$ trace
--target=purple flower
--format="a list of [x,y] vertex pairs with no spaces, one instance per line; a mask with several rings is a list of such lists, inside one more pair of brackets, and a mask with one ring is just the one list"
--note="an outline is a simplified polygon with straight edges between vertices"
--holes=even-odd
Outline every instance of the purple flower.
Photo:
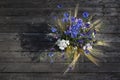
[[56,28],[52,27],[51,30],[52,32],[56,32],[58,30]]
[[82,14],[84,18],[88,18],[89,14],[88,12],[83,12],[83,14]]

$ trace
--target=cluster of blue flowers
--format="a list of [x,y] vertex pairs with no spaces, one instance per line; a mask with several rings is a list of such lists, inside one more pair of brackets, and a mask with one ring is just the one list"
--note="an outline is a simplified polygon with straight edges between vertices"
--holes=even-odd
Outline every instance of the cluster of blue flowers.
[[[70,14],[66,12],[63,14],[63,18],[61,20],[62,23],[65,27],[65,31],[64,29],[62,36],[61,33],[59,33],[59,29],[56,27],[51,27],[51,29],[52,33],[56,33],[61,35],[61,36],[58,37],[61,39],[65,39],[67,36],[68,41],[69,40],[72,46],[73,45],[74,46],[79,45],[79,47],[82,47],[86,45],[84,44],[90,43],[91,45],[92,40],[93,42],[94,36],[96,33],[96,31],[94,30],[89,30],[90,26],[90,22],[86,21],[84,21],[84,19],[87,20],[89,17],[89,13],[87,12],[83,12],[82,17],[84,18],[79,18],[68,15]],[[89,52],[86,48],[85,51],[84,49],[85,53],[89,53]],[[64,25],[64,23],[68,23],[70,25]],[[62,37],[65,36],[64,38]]]
[[[81,18],[77,18],[69,15],[69,13],[65,12],[63,16],[62,21],[63,23],[67,23],[70,22],[71,23],[66,29],[64,32],[64,34],[71,37],[72,38],[78,38],[78,36],[85,37],[89,36],[90,38],[92,33],[91,31],[86,32],[85,29],[85,28],[89,28],[90,26],[90,22],[84,22]],[[83,15],[83,18],[87,19],[89,17],[89,13],[87,12],[83,12],[82,17]],[[54,33],[58,31],[56,27],[51,27],[51,31]],[[84,41],[78,40],[79,42],[83,42]]]
[[[62,22],[66,23],[70,21],[71,21],[72,25],[70,25],[68,29],[65,31],[63,32],[67,35],[69,35],[73,38],[76,38],[78,34],[79,32],[80,34],[80,28],[87,27],[85,28],[89,28],[90,23],[89,25],[89,23],[84,24],[83,20],[79,18],[79,19],[76,18],[72,16],[70,20],[70,18],[69,14],[66,12],[65,14],[64,12],[64,17],[62,18]],[[84,18],[88,18],[89,16],[88,12],[84,12],[83,15]],[[58,30],[54,27],[52,27],[51,30],[52,32],[56,32]]]
[[[69,29],[63,32],[67,35],[70,35],[72,39],[73,38],[77,38],[78,35],[80,31],[80,27],[81,28],[83,24],[82,19],[74,19],[74,22],[72,19],[72,23],[73,23],[69,28]],[[78,22],[75,22],[76,21]],[[74,25],[74,23],[75,23],[75,24]]]
[[[85,23],[81,18],[71,17],[70,21],[71,21],[71,24],[67,30],[64,31],[65,34],[70,36],[71,38],[77,38],[78,36],[82,36],[83,37],[84,36],[90,35],[89,31],[88,33],[84,32],[84,30],[85,28],[89,28],[90,27],[90,22],[87,22]],[[64,18],[63,19],[64,19],[64,22],[66,22],[69,21],[69,14],[67,13],[64,14]],[[85,12],[83,13],[83,18],[88,18],[89,16],[88,12]],[[87,34],[85,35],[85,33]],[[89,34],[88,33],[89,33]]]
[[[92,44],[94,37],[95,33],[96,35],[96,31],[94,30],[89,30],[90,26],[90,22],[82,20],[85,19],[87,20],[89,17],[89,13],[87,12],[83,12],[82,17],[83,15],[83,18],[79,18],[68,15],[70,14],[66,12],[63,14],[63,18],[61,20],[62,24],[67,23],[70,25],[65,25],[65,31],[64,29],[62,36],[61,33],[59,33],[59,29],[56,27],[51,27],[51,29],[52,33],[56,33],[60,34],[61,36],[58,37],[61,39],[66,39],[66,36],[69,41],[70,41],[71,45],[76,46],[77,45],[78,47],[78,44],[80,48],[81,47],[85,46],[85,44],[90,43],[92,46]],[[89,53],[89,52],[86,48],[85,51],[84,49],[85,53]],[[62,37],[65,36],[64,38]]]
[[[82,17],[80,18],[76,17],[76,10],[78,9],[76,5],[75,14],[75,16],[73,16],[70,14],[71,12],[70,13],[66,12],[63,14],[61,15],[63,16],[54,17],[55,23],[55,25],[51,26],[51,33],[48,35],[51,35],[53,40],[57,41],[55,43],[50,50],[50,53],[49,51],[48,55],[50,59],[50,62],[53,63],[55,58],[53,57],[58,54],[55,54],[53,53],[57,51],[55,50],[61,50],[59,51],[63,54],[58,55],[61,56],[61,58],[65,60],[68,59],[68,58],[73,60],[71,64],[69,66],[67,70],[70,70],[74,68],[73,66],[75,66],[76,61],[77,61],[81,54],[87,56],[87,58],[93,62],[93,63],[97,64],[97,62],[95,58],[90,54],[93,48],[93,45],[98,41],[95,38],[96,30],[95,26],[97,25],[95,23],[91,24],[91,17],[88,12],[84,12],[82,13]],[[57,5],[58,8],[61,8],[64,7],[60,4]]]

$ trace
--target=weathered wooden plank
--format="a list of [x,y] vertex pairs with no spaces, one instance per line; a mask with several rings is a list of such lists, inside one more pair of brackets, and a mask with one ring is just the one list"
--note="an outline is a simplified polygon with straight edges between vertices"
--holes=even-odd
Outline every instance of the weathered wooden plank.
[[17,40],[18,35],[17,37],[18,33],[0,33],[0,41],[17,41],[18,39]]
[[[36,50],[39,51],[39,50],[42,50],[42,49],[45,50],[48,47],[48,48],[54,44],[49,42],[40,42],[38,41],[38,42],[35,42],[34,43],[30,41],[28,42],[25,41],[25,42],[21,42],[21,43],[20,42],[19,43],[18,42],[16,43],[16,42],[0,42],[0,46],[1,48],[0,48],[0,51],[6,51],[6,50],[10,50],[11,51],[12,50],[12,51],[22,51],[23,50],[22,48],[27,49],[27,50],[31,50],[32,51],[33,50],[34,51],[34,50],[36,51]],[[46,47],[46,46],[48,46]],[[22,46],[22,47],[21,47]],[[33,46],[33,47],[32,46]],[[32,47],[32,48],[31,47]]]
[[[5,51],[7,52],[0,52],[0,57],[2,58],[3,57],[10,58],[8,57],[13,58],[11,57],[16,58],[14,57],[19,58],[25,58],[34,57],[33,53],[34,54],[36,54],[37,56],[38,52],[18,52],[12,51],[14,52]],[[102,56],[106,58],[109,57],[107,58],[112,57],[110,58],[114,57],[112,58],[116,57],[120,57],[120,52],[108,52],[100,51],[96,51],[96,54],[100,54],[101,53],[105,55],[106,56]],[[41,54],[41,57],[43,53],[43,55],[49,53],[49,51],[42,51],[38,54]],[[60,54],[59,52],[58,54]],[[56,53],[56,52],[55,51],[55,53]],[[55,55],[55,57],[56,57],[56,56]],[[56,61],[57,61],[57,60],[56,59]]]
[[95,79],[100,80],[119,80],[120,78],[120,73],[67,73],[66,75],[62,75],[62,73],[0,73],[0,78],[3,80],[21,80],[19,79],[26,80],[97,80]]
[[[0,0],[0,16],[4,16],[0,19],[0,24],[1,28],[0,33],[0,78],[2,80],[80,80],[119,80],[120,78],[120,63],[119,65],[120,59],[120,54],[119,35],[120,31],[119,26],[120,15],[119,14],[120,10],[119,7],[120,1],[112,0],[92,0],[94,1],[88,0]],[[95,48],[101,49],[101,50],[104,54],[108,54],[109,55],[104,58],[108,59],[106,61],[102,61],[103,64],[99,67],[98,67],[91,63],[85,58],[84,59],[84,63],[80,62],[76,67],[74,71],[71,71],[74,73],[68,73],[68,75],[64,76],[62,76],[62,74],[66,68],[68,64],[63,61],[56,61],[53,65],[48,62],[49,61],[45,62],[37,63],[31,60],[31,58],[35,56],[35,53],[39,51],[39,47],[42,50],[48,48],[48,44],[46,39],[40,39],[45,37],[44,36],[43,34],[42,36],[38,34],[41,33],[46,33],[48,29],[49,28],[44,26],[40,24],[48,22],[49,18],[52,14],[56,14],[60,12],[66,11],[68,8],[72,7],[72,11],[77,2],[81,4],[80,7],[78,16],[81,16],[82,11],[88,11],[91,15],[96,15],[104,19],[105,19],[105,24],[110,27],[106,27],[97,36],[98,39],[106,41],[109,45],[108,47],[100,46]],[[22,36],[17,34],[16,36],[16,33],[20,33],[23,32],[30,33],[30,35],[23,34]],[[57,5],[58,4],[62,4],[64,8],[58,10]],[[102,33],[113,33],[111,34],[105,34],[105,35]],[[15,33],[14,35],[9,32]],[[4,33],[7,32],[6,34],[1,34],[2,33]],[[38,38],[39,35],[41,38]],[[28,52],[23,52],[23,51],[27,51]],[[18,39],[21,38],[22,40]],[[18,16],[20,17],[15,17]],[[32,16],[34,17],[29,17]]]
[[[76,0],[76,2],[83,2],[81,1],[86,2],[102,2],[107,3],[112,2],[116,2],[116,0],[99,0],[93,1],[89,0],[83,1],[85,0]],[[58,0],[49,0],[52,2],[56,1],[57,2],[61,2]],[[70,1],[70,2],[74,0],[63,0],[66,2]],[[119,1],[118,2],[119,4]]]
[[[0,24],[1,29],[0,27],[0,33],[24,33],[22,32],[27,33],[47,33],[49,30],[49,28],[47,24],[46,23],[42,23],[32,24],[32,21],[31,23],[21,24],[16,23],[12,24],[8,23],[10,24]],[[116,25],[114,24],[106,24],[103,26],[102,27],[100,31],[102,33],[120,33],[120,25],[116,23]]]
[[[12,34],[8,33],[0,33],[1,37],[0,38],[0,45],[1,49],[0,50],[3,51],[7,50],[10,51],[22,51],[24,49],[30,51],[28,50],[33,51],[31,50],[35,51],[37,50],[48,49],[51,45],[52,47],[52,43],[47,41],[50,41],[46,39],[45,40],[45,36],[39,33],[24,33],[23,35],[19,35],[15,33],[10,33]],[[119,40],[119,34],[115,35],[117,34],[97,34],[97,37],[95,37],[99,39],[97,40],[102,40],[108,44],[108,46],[102,45],[104,46],[94,47],[96,48],[107,51],[111,51],[113,50],[117,51],[115,50],[119,51],[119,46],[120,48],[119,44],[120,40],[119,42],[120,38]]]
[[[52,17],[51,20],[49,20],[50,16],[44,17],[43,19],[43,15],[41,18],[41,16],[27,17],[22,17],[24,16],[20,17],[21,16],[17,17],[10,17],[6,16],[8,17],[1,17],[0,20],[0,25],[1,27],[0,32],[14,32],[12,33],[17,32],[47,32],[48,28],[49,29],[47,24],[51,22],[52,21]],[[120,31],[119,26],[120,24],[119,23],[120,17],[116,16],[113,17],[109,16],[97,16],[93,19],[95,20],[99,19],[103,20],[103,23],[101,32],[106,33],[104,32],[108,33],[106,32],[111,33],[109,32],[114,33],[119,33],[119,29]]]
[[99,40],[106,42],[119,42],[120,38],[119,40],[120,37],[119,34],[96,34],[96,39]]
[[[38,24],[42,23],[46,23],[46,24],[51,22],[51,20],[52,22],[54,18],[53,17],[55,16],[51,15],[50,16],[50,12],[48,15],[44,16],[41,15],[37,16],[18,16],[14,17],[16,16],[10,16],[12,17],[8,16],[0,17],[0,23],[1,27],[3,23],[4,26],[5,24],[12,25],[17,24],[15,25],[20,24],[18,25],[24,24],[22,25],[27,24],[32,24],[30,25],[35,24],[40,23]],[[90,22],[92,22],[99,19],[102,20],[103,23],[106,24],[114,24],[118,23],[119,25],[118,21],[119,23],[120,17],[118,16],[104,16],[100,15],[102,16],[94,16],[92,21]],[[77,16],[81,17],[82,14],[81,13]],[[49,19],[50,18],[52,19]]]
[[[47,29],[47,22],[46,24],[47,20],[49,23],[48,18],[49,17],[45,18],[42,18],[39,16],[35,17],[2,17],[0,20],[1,25],[0,23],[1,28],[0,32],[45,32],[45,30],[43,29]],[[114,32],[112,33],[117,32],[115,33],[119,32],[120,28],[119,30],[119,19],[120,17],[114,17],[116,18],[112,17],[106,17],[105,19],[107,20],[102,22],[107,25],[104,26],[106,26],[106,27],[102,29],[104,30],[100,32]],[[113,20],[114,18],[114,22]],[[108,25],[106,24],[110,24]],[[42,26],[43,28],[41,28]]]
[[100,33],[119,33],[120,31],[119,27],[120,25],[103,25],[105,26],[101,26],[100,30],[101,28]]
[[[58,4],[60,4],[64,7],[61,8],[75,7],[77,3],[77,2],[76,1],[58,1],[60,2],[52,1],[54,2],[50,1],[46,1],[32,2],[28,1],[30,2],[19,1],[15,2],[17,1],[13,2],[12,1],[10,2],[2,2],[0,3],[0,7],[5,8],[26,8],[24,7],[29,8],[49,8],[47,7],[53,8],[57,7]],[[89,0],[89,2],[81,1],[82,2],[78,2],[79,3],[83,3],[79,6],[82,7],[101,7],[102,5],[102,3],[98,3],[97,1],[90,2]],[[86,4],[88,5],[83,5]],[[43,4],[45,5],[42,5]]]
[[[18,33],[16,36],[13,37],[13,38],[9,38],[7,37],[7,33],[6,34],[7,39],[13,39],[14,42],[16,40],[16,41],[18,40],[19,42],[20,40],[24,42],[25,40],[29,42],[29,41],[46,42],[47,41],[47,42],[50,41],[47,37],[47,35],[46,34],[42,34],[42,33],[23,33],[19,35]],[[120,42],[120,35],[119,34],[96,34],[96,40],[104,41],[104,42]],[[4,41],[7,41],[5,39],[1,37],[0,38],[1,41],[4,40]],[[11,33],[11,35],[13,34],[14,35],[14,33]],[[8,34],[10,34],[9,32]],[[5,35],[4,35],[5,38]],[[4,34],[4,33],[3,33]],[[1,35],[2,36],[2,35]],[[19,39],[19,40],[18,39]]]
[[[64,8],[60,9],[56,8],[4,8],[0,9],[0,16],[28,16],[41,15],[41,13],[43,17],[44,16],[52,14],[53,12],[57,14],[63,12],[68,11],[70,9],[73,11],[74,11],[74,8],[73,8],[69,7],[71,8]],[[88,11],[90,14],[95,15],[102,16],[100,15],[109,16],[120,16],[119,13],[120,12],[119,8],[102,8],[98,7],[100,8],[96,7],[80,7],[78,12],[79,14],[85,11]]]
[[[48,52],[40,52],[42,53],[34,52],[0,52],[0,63],[15,63],[13,62],[20,63],[25,63],[40,62],[46,62],[44,63],[48,62],[46,63],[50,62],[50,60],[48,56],[47,57],[47,53],[50,53]],[[100,52],[96,51],[98,52],[94,52],[100,54],[101,53],[105,55],[103,56],[99,56],[103,58],[99,61],[101,62],[112,63],[116,62],[114,63],[120,62],[120,52]],[[53,58],[54,62],[56,63],[60,63],[63,62],[61,63],[65,62],[64,63],[68,62],[61,57],[63,56],[60,57],[59,55],[59,57],[55,55]],[[79,61],[79,63],[84,62],[91,62],[86,58],[84,56],[84,59],[80,58]],[[39,59],[39,56],[42,58],[44,59]],[[44,57],[41,56],[45,55],[44,56]]]
[[[108,63],[119,63],[120,61],[120,57],[106,57],[99,60],[100,63],[97,64],[100,64],[101,62]],[[86,62],[89,63],[87,62],[91,63],[91,61],[86,58],[84,58],[83,62],[86,63]]]
[[[88,0],[87,1],[81,0],[74,0],[76,1],[72,0],[63,0],[65,1],[57,0],[45,0],[43,1],[54,2],[70,2],[68,1],[73,2],[89,2],[87,3],[91,2],[95,3],[93,2],[106,2],[107,3],[112,2],[116,2],[116,0],[98,0],[94,1]],[[0,0],[0,2],[14,2],[12,3],[19,2],[43,2],[39,0],[23,0],[19,1],[13,0],[12,1],[6,0]],[[118,1],[117,1],[118,3],[120,2]]]
[[[52,8],[58,7],[56,6],[59,4],[60,4],[64,7],[62,8],[68,8],[75,7],[78,2],[80,5],[80,7],[103,7],[103,6],[107,8],[119,8],[119,5],[117,1],[117,3],[115,2],[107,2],[107,3],[103,1],[78,1],[80,2],[74,1],[40,1],[38,2],[39,1],[35,2],[28,1],[30,2],[23,1],[19,1],[15,2],[17,1],[12,2],[11,0],[11,2],[5,1],[7,2],[2,1],[4,2],[0,2],[0,7],[5,8],[26,8],[24,7],[29,8],[49,8],[47,7]],[[43,4],[45,5],[42,5]],[[88,5],[85,5],[86,4]]]
[[[47,39],[47,32],[46,34],[42,33],[20,33],[22,34],[16,33],[0,33],[0,42],[3,42],[1,43],[8,41],[6,42],[13,43],[19,43],[20,40],[26,41],[25,40],[29,41],[32,40],[36,42],[36,41],[39,42],[46,42],[47,40],[47,42],[51,40]],[[96,34],[96,39],[101,41],[108,42],[120,42],[120,34],[103,34],[100,33]]]
[[116,48],[119,48],[120,44],[119,46],[119,43],[116,43],[113,42],[109,43],[104,43],[108,45],[107,46],[103,45],[104,46],[96,46],[93,48],[98,49],[104,51],[118,51],[120,50]]
[[[44,16],[48,15],[53,12],[54,12],[58,13],[63,12],[69,9],[67,8],[60,9],[56,8],[2,8],[1,10],[0,8],[0,13],[1,11],[0,16],[31,16],[43,14],[41,15]],[[96,14],[96,13],[100,15],[103,13],[99,13],[102,11],[102,8],[97,8],[93,7],[95,8],[91,7],[93,8],[86,7],[88,8],[82,7],[79,9],[79,12],[83,12],[86,11],[91,12],[95,12],[92,14]],[[74,8],[70,8],[73,10],[74,10]]]
[[[5,8],[26,8],[24,7],[29,8],[49,8],[47,7],[53,8],[57,7],[58,4],[61,4],[62,6],[62,8],[66,8],[75,7],[78,2],[80,5],[80,7],[103,7],[104,6],[108,8],[114,8],[112,7],[116,8],[114,7],[119,8],[119,3],[117,2],[107,2],[107,3],[103,1],[98,1],[100,2],[96,1],[78,1],[80,2],[74,1],[46,1],[32,2],[28,1],[30,2],[20,1],[15,2],[17,1],[11,2],[13,1],[9,2],[0,2],[0,7]],[[45,5],[42,5],[43,4]],[[88,5],[85,5],[86,4]]]
[[48,25],[45,23],[32,24],[32,22],[30,23],[23,24],[15,23],[10,24],[12,23],[0,24],[1,26],[0,32],[3,33],[16,33],[29,32],[34,32],[43,33],[48,31]]
[[[53,44],[54,43],[48,42],[41,42],[35,39],[31,39],[33,40],[24,40],[26,41],[22,40],[20,41],[22,42],[17,43],[19,42],[2,42],[1,40],[0,44],[0,48],[1,46],[0,51],[36,51],[49,49]],[[106,42],[104,43],[108,45],[106,46],[107,45],[98,46],[94,46],[95,49],[98,49],[104,51],[120,51],[119,49],[120,47],[119,43],[120,44],[119,42]]]
[[[24,33],[20,35],[20,38],[24,40],[36,40],[37,39],[39,41],[44,41],[42,42],[46,41],[50,41],[50,40],[46,38],[48,37],[44,34],[40,33]],[[96,39],[101,41],[108,42],[120,42],[120,34],[98,34],[100,33],[96,34]],[[19,36],[19,35],[18,34],[18,36]]]
[[[58,13],[64,12],[68,10],[68,8],[59,9],[55,8],[2,8],[1,10],[0,8],[0,13],[1,11],[0,16],[28,16],[41,15],[41,13],[43,17],[44,16],[52,14],[53,12],[57,14]],[[102,15],[109,16],[120,16],[119,14],[120,10],[115,8],[104,8],[104,11],[103,8],[97,8],[93,7],[89,8],[91,7],[84,8],[86,7],[82,7],[80,8],[78,13],[83,13],[81,12],[87,11],[91,14],[94,15],[98,15],[98,16]],[[71,8],[72,12],[74,9],[75,8]]]
[[[105,2],[103,3],[105,8],[106,7],[106,8],[112,8],[112,7],[115,7],[119,9],[120,6],[119,6],[120,2],[119,1],[117,2],[117,1],[116,2],[107,2],[107,3]],[[105,4],[104,3],[105,3]]]
[[[46,63],[0,63],[1,67],[0,65],[0,72],[64,72],[64,71],[68,65],[68,63],[52,63],[54,64]],[[120,63],[104,63],[99,67],[92,63],[78,63],[80,64],[76,64],[76,67],[74,71],[71,72],[120,72]]]
[[[107,9],[109,8],[103,8],[103,11],[104,15],[109,15],[114,16],[117,15],[115,16],[119,15],[120,9],[118,8],[113,8]],[[111,11],[112,11],[112,12],[111,13]]]
[[[54,12],[59,12],[57,11],[62,12],[69,9],[67,8],[60,9],[54,8],[3,8],[5,9],[0,9],[0,12],[4,12],[2,13],[0,13],[1,16],[6,16],[4,15],[8,16],[6,15],[12,15],[10,16],[14,15],[12,16],[16,15],[23,16],[36,15],[36,14],[39,15],[43,13],[45,13],[42,15],[49,14],[46,12],[51,12],[49,13]],[[92,12],[93,14],[98,13],[100,14],[103,10],[103,8],[91,7],[92,8],[88,7],[82,7],[79,9],[79,13],[85,11]],[[118,10],[115,8],[104,8],[106,9],[108,14],[112,12],[109,11],[110,10],[113,12],[116,12],[120,10],[118,8]],[[73,10],[74,10],[74,8],[70,8]]]

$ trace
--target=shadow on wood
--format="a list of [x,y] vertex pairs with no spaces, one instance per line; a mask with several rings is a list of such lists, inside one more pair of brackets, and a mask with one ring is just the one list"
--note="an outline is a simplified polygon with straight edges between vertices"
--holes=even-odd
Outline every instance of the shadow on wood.
[[[48,30],[49,28],[47,27],[50,27],[46,24],[48,23],[41,23],[38,27],[34,26],[29,28],[28,31],[28,32],[20,33],[19,34],[20,43],[23,50],[21,51],[26,51],[30,53],[29,55],[33,55],[34,56],[30,58],[34,61],[36,61],[37,57],[40,55],[41,51],[43,51],[47,49],[51,46],[52,46],[52,44],[49,40],[49,39],[46,38],[46,34],[50,31]],[[34,31],[33,30],[37,33],[27,33],[30,31]],[[39,61],[38,59],[37,61]]]

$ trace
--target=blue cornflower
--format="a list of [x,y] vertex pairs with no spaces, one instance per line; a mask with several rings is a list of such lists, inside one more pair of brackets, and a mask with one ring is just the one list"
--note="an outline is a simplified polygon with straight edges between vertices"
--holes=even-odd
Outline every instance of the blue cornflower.
[[59,5],[58,3],[57,8],[62,8],[64,6],[60,4]]
[[82,14],[84,18],[88,18],[89,14],[88,12],[83,12],[83,14]]
[[97,33],[95,29],[94,32],[95,35]]
[[73,38],[76,38],[78,35],[79,31],[79,27],[75,25],[74,25],[70,27],[68,27],[70,28],[66,31],[63,32],[67,35],[70,35],[72,39]]
[[77,23],[77,26],[81,27],[83,24],[83,23],[82,19],[79,19]]
[[74,38],[76,38],[78,34],[78,32],[76,31],[72,31],[71,33],[71,37]]
[[75,22],[75,17],[71,17],[71,22]]
[[83,33],[81,33],[80,36],[83,37],[86,35]]
[[50,57],[54,56],[53,52],[49,52],[48,55]]
[[52,32],[56,32],[58,30],[54,27],[52,27],[51,30]]
[[84,50],[87,55],[88,53],[89,55],[90,51],[86,49],[87,50]]
[[69,17],[69,15],[66,11],[66,13],[64,13],[64,17],[67,18]]
[[68,30],[64,31],[65,34],[68,35],[71,33],[72,28],[70,27],[69,26]]
[[68,35],[68,31],[64,31],[64,34]]
[[85,26],[87,28],[91,27],[90,26],[90,24],[86,23]]
[[82,40],[78,40],[78,41],[81,45],[84,41]]
[[70,66],[68,67],[68,71],[70,71],[74,68],[71,66]]
[[54,62],[52,57],[54,56],[53,52],[49,52],[48,55],[50,58],[50,63],[53,63]]
[[68,22],[68,18],[64,18],[63,17],[62,22]]
[[85,34],[88,36],[90,36],[92,33],[92,31],[89,31]]
[[72,38],[76,38],[78,35],[79,31],[79,27],[77,25],[73,25],[69,30],[70,35]]
[[51,48],[50,51],[54,51],[55,49],[56,48]]
[[74,24],[72,27],[73,29],[77,31],[81,28],[81,24],[77,23],[78,24]]
[[62,50],[62,55],[61,57],[64,61],[65,57],[65,54]]
[[86,34],[86,37],[90,40],[92,40],[92,31],[88,31]]

